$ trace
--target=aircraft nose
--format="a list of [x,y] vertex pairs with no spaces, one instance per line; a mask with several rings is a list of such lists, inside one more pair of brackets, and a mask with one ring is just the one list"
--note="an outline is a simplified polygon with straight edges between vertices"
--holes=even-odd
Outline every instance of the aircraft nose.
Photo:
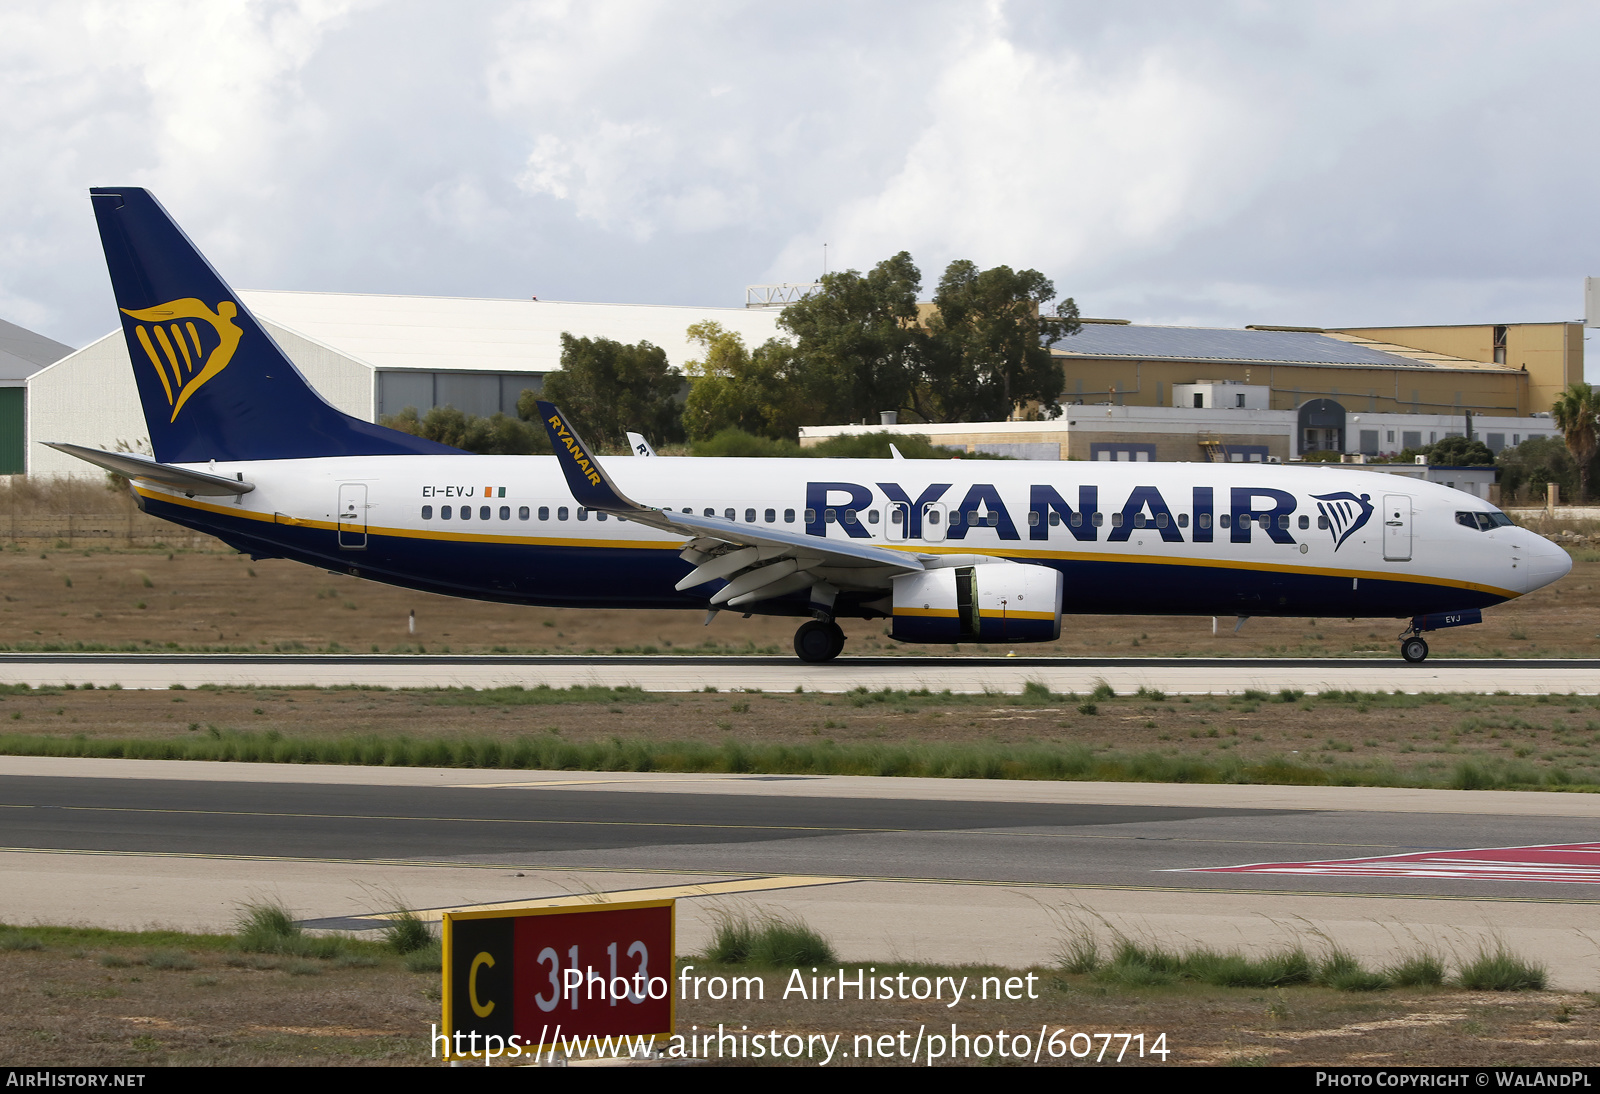
[[1563,548],[1539,536],[1534,540],[1526,553],[1527,561],[1527,591],[1530,592],[1559,580],[1571,571],[1573,564],[1570,554]]

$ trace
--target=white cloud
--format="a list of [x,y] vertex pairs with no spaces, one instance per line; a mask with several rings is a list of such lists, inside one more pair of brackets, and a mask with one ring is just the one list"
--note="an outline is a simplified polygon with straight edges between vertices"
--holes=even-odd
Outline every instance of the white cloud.
[[126,182],[151,186],[232,281],[266,287],[734,304],[746,282],[810,279],[826,240],[833,268],[866,267],[904,248],[921,263],[929,289],[951,258],[1041,269],[1092,313],[1201,321],[1468,321],[1488,309],[1510,318],[1576,315],[1576,280],[1592,268],[1600,234],[1591,215],[1600,148],[1586,134],[1600,80],[1589,58],[1600,14],[1580,2],[1514,9],[1491,3],[987,3],[768,5],[494,0],[442,10],[427,0],[156,0],[137,5],[66,0],[0,7],[0,137],[12,168],[0,176],[0,314],[79,344],[109,327],[111,311],[85,187]]

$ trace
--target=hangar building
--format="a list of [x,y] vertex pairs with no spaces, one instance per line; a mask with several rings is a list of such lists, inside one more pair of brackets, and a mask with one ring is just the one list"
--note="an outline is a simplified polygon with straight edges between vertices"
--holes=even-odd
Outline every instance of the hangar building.
[[[689,325],[713,319],[756,346],[777,334],[775,310],[267,291],[240,291],[241,300],[324,398],[344,412],[370,421],[412,405],[422,412],[447,404],[472,414],[514,413],[522,389],[541,390],[544,375],[560,369],[561,333],[659,345],[675,367],[701,354],[685,337]],[[35,374],[28,383],[27,470],[29,474],[80,475],[99,472],[38,442],[61,441],[108,449],[140,450],[148,436],[123,335],[120,328]]]

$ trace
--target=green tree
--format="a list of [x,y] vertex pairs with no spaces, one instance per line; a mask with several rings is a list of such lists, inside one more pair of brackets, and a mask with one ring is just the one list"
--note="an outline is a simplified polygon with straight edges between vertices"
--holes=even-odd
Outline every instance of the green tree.
[[[653,438],[657,444],[680,439],[678,396],[684,377],[668,364],[665,351],[647,342],[631,345],[604,338],[578,338],[562,333],[561,371],[545,377],[543,398],[560,406],[576,423],[588,442],[617,449],[626,444],[625,433],[631,429]],[[518,415],[525,420],[537,420],[536,393],[524,391],[518,401]]]
[[691,440],[704,440],[730,428],[775,439],[794,440],[806,408],[804,385],[795,368],[795,352],[790,344],[773,338],[753,351],[746,349],[742,337],[711,320],[689,326],[687,337],[705,348],[705,359],[686,362],[691,385],[683,410],[683,426]]
[[921,380],[926,356],[927,332],[918,325],[917,295],[921,287],[921,274],[907,252],[900,252],[863,275],[853,270],[823,276],[821,290],[785,308],[778,323],[796,337],[794,374],[810,409],[804,425],[874,419],[879,412],[910,409],[913,392]]
[[399,414],[380,417],[380,425],[479,454],[548,454],[551,450],[547,433],[538,423],[531,423],[499,413],[486,417],[467,414],[452,406],[435,406],[421,417],[415,407],[406,407]]
[[1552,416],[1564,434],[1566,445],[1571,452],[1578,471],[1578,501],[1581,505],[1587,498],[1590,463],[1595,454],[1597,445],[1597,424],[1600,420],[1600,398],[1588,383],[1576,383],[1569,386],[1556,400],[1552,408]]
[[1076,304],[1070,297],[1056,305],[1053,316],[1046,315],[1047,305],[1057,296],[1052,282],[1038,271],[1000,266],[981,271],[971,261],[959,260],[949,265],[932,300],[936,308],[928,323],[932,341],[925,375],[923,417],[938,421],[1002,420],[1012,417],[1033,403],[1046,418],[1058,415],[1062,376],[1049,348],[1081,328]]
[[1427,455],[1430,463],[1443,466],[1463,467],[1476,466],[1480,467],[1494,465],[1496,461],[1493,453],[1482,441],[1461,436],[1449,436],[1421,450]]
[[1543,494],[1547,484],[1553,482],[1560,486],[1564,496],[1576,491],[1579,478],[1577,466],[1571,452],[1561,439],[1554,437],[1531,437],[1515,447],[1503,450],[1497,461],[1502,497],[1507,504],[1522,497],[1524,491]]

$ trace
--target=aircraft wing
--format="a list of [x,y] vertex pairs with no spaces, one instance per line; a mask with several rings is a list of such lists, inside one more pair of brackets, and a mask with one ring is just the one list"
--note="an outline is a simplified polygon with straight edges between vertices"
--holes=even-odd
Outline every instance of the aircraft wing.
[[255,484],[158,462],[145,456],[128,453],[116,453],[64,443],[42,442],[50,447],[131,479],[182,492],[189,496],[231,496],[244,494],[255,490]]
[[829,608],[840,587],[862,590],[887,589],[894,576],[923,570],[934,559],[877,545],[825,539],[781,529],[641,505],[620,492],[566,417],[555,405],[539,400],[539,411],[551,438],[553,449],[577,504],[690,538],[681,556],[696,568],[676,585],[679,591],[720,579],[729,583],[710,597],[713,606],[739,607],[811,588],[814,603]]

